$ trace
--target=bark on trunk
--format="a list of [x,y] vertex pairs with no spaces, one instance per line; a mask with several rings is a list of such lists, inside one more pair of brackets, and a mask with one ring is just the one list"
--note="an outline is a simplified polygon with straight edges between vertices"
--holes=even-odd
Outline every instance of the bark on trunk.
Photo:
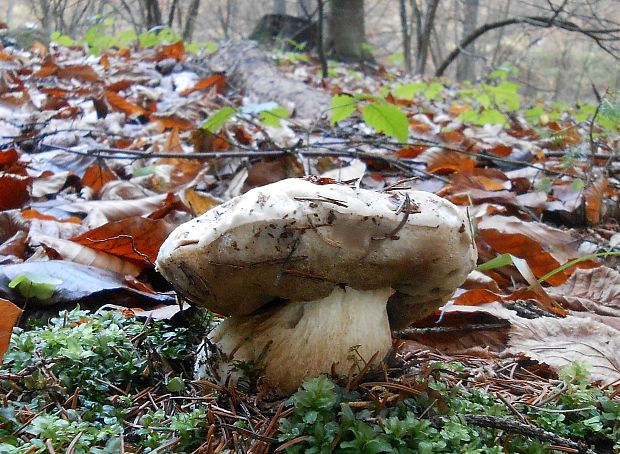
[[329,108],[331,99],[329,95],[322,90],[313,88],[301,82],[289,79],[281,74],[264,52],[259,49],[256,43],[250,41],[228,42],[221,46],[216,53],[210,60],[209,66],[212,71],[218,71],[226,73],[231,84],[244,90],[246,94],[256,102],[260,103],[273,101],[288,109],[293,109],[297,118],[314,120],[325,114]]
[[196,20],[199,11],[200,5],[200,0],[192,0],[186,16],[187,17],[183,32],[183,40],[186,42],[190,42],[192,38],[194,32]]
[[[475,80],[476,76],[475,71],[475,43],[471,43],[458,58],[457,65],[457,69],[456,74],[457,80],[461,82],[467,80]],[[475,30],[477,26],[477,22],[479,6],[479,0],[465,0],[464,6],[463,23],[463,37],[467,36]]]
[[329,33],[328,42],[328,48],[333,57],[345,61],[362,61],[368,57],[367,52],[364,52],[365,33],[364,24],[364,0],[332,0],[328,23]]

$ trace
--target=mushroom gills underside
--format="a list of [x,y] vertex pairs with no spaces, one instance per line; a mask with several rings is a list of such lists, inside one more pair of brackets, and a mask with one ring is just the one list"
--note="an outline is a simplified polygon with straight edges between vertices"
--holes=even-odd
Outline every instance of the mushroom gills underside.
[[[394,291],[390,287],[371,290],[359,290],[338,286],[327,297],[313,301],[299,302],[288,301],[249,316],[233,316],[226,319],[209,334],[207,342],[216,347],[215,352],[209,359],[209,368],[213,377],[222,385],[228,380],[235,382],[241,379],[248,368],[265,377],[269,384],[285,393],[294,392],[305,379],[334,371],[339,376],[347,377],[352,368],[359,370],[372,359],[374,365],[378,365],[392,347],[391,335],[386,308],[387,301]],[[198,360],[196,370],[198,377],[206,375],[204,358]]]

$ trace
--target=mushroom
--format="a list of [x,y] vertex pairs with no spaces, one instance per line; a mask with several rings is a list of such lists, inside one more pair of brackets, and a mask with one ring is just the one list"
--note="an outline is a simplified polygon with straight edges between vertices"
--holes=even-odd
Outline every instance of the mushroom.
[[391,349],[391,330],[408,326],[412,321],[425,317],[448,300],[474,267],[477,255],[469,219],[452,203],[431,193],[401,189],[378,192],[337,184],[321,184],[322,180],[289,179],[251,190],[178,227],[162,245],[157,261],[159,271],[183,298],[229,317],[208,334],[208,339],[216,348],[220,359],[210,367],[220,382],[239,379],[241,364],[250,363],[266,377],[267,381],[286,393],[292,392],[308,377],[331,373],[346,377],[352,368],[378,364]]

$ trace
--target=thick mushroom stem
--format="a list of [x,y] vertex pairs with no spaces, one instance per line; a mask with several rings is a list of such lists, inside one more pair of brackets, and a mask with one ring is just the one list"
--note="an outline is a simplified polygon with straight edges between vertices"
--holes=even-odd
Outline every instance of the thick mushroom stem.
[[391,348],[391,335],[386,308],[387,301],[393,291],[390,287],[371,290],[356,290],[349,287],[336,287],[327,297],[313,301],[295,302],[286,302],[249,316],[233,316],[226,319],[209,334],[209,339],[219,350],[219,362],[211,365],[212,371],[221,384],[228,380],[237,381],[243,373],[244,363],[263,375],[271,385],[286,393],[293,393],[306,378],[334,372],[340,376],[348,376],[352,367],[361,369],[370,359],[375,366],[382,360]]

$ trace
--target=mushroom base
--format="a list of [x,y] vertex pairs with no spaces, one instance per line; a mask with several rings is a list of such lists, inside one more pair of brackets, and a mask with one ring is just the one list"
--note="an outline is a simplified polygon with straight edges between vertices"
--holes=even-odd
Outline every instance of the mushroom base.
[[229,380],[235,382],[243,376],[244,363],[265,377],[269,384],[286,393],[293,393],[307,378],[334,372],[339,376],[347,376],[353,368],[361,369],[371,358],[374,365],[378,364],[390,350],[392,343],[386,308],[387,300],[394,291],[390,288],[362,291],[349,288],[336,287],[327,297],[318,300],[305,302],[287,302],[250,316],[233,316],[226,319],[208,335],[209,341],[217,347],[217,352],[210,360],[210,368],[217,381],[222,384]]

